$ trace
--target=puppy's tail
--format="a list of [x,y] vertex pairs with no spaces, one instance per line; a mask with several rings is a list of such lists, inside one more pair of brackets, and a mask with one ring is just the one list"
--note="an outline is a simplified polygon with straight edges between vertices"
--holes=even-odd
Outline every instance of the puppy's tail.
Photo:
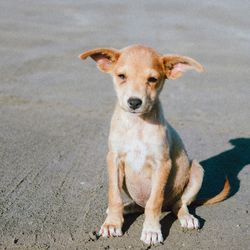
[[226,199],[230,193],[230,183],[228,179],[228,177],[226,177],[223,190],[218,194],[215,196],[211,198],[204,199],[198,200],[193,201],[191,204],[196,206],[207,205],[211,205],[217,203]]

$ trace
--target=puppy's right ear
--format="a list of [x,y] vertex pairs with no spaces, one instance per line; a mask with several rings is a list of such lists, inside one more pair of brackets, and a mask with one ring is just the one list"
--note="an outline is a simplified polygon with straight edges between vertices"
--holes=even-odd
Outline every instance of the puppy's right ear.
[[93,60],[95,60],[99,69],[104,72],[110,72],[117,61],[120,55],[120,53],[118,50],[110,48],[98,48],[88,51],[87,51],[79,55],[79,58],[83,60],[84,60],[90,56]]

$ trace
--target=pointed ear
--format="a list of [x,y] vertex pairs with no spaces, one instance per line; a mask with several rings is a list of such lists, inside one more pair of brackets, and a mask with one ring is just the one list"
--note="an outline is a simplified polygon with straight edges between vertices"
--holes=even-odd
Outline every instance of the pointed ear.
[[199,72],[203,72],[204,70],[203,66],[193,59],[188,57],[177,55],[167,55],[163,56],[163,62],[165,69],[166,78],[171,79],[176,79],[180,77],[185,71],[190,70],[195,70]]
[[109,48],[98,48],[88,51],[87,51],[79,55],[79,58],[83,60],[84,60],[90,56],[93,60],[95,60],[99,69],[104,72],[110,72],[118,59],[120,55],[120,53],[118,50]]

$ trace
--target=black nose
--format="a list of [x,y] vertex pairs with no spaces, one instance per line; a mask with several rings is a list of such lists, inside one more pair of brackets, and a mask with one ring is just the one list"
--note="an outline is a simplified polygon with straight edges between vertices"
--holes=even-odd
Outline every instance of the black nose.
[[128,104],[130,108],[134,110],[138,109],[141,105],[142,104],[142,100],[138,98],[132,97],[128,99]]

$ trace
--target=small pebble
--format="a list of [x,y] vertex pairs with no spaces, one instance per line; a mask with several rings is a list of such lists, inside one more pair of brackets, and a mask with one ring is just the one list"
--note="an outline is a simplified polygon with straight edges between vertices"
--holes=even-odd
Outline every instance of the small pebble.
[[98,236],[96,232],[94,231],[92,232],[90,232],[89,235],[90,240],[95,241],[98,239]]

